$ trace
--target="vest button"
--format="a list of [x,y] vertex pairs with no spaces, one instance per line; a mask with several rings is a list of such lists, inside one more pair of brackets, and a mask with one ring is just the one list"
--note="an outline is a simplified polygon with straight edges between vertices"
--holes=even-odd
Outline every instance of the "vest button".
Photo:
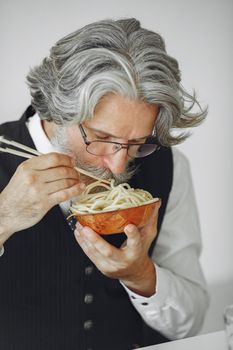
[[93,321],[92,320],[88,320],[84,322],[84,330],[90,330],[93,326]]
[[84,302],[87,304],[91,304],[92,303],[94,298],[92,294],[86,294],[84,298]]
[[86,267],[85,268],[85,274],[87,275],[91,275],[94,269],[94,267],[90,265]]

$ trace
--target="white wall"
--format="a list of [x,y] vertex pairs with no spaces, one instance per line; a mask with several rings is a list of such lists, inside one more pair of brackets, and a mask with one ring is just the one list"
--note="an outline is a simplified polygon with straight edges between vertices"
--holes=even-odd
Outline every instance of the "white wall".
[[102,0],[89,2],[74,0],[60,1],[0,0],[0,46],[1,50],[0,61],[0,122],[17,119],[29,103],[29,95],[25,82],[25,77],[30,67],[38,63],[48,52],[51,45],[62,36],[92,21],[110,17],[137,17],[147,27],[159,32],[166,40],[168,52],[178,58],[183,75],[183,85],[189,88],[195,88],[202,102],[209,104],[209,117],[205,124],[193,131],[193,135],[181,148],[190,159],[201,221],[203,242],[202,264],[210,289],[212,301],[203,332],[212,331],[223,328],[222,319],[223,306],[233,301],[233,265],[232,261],[233,235],[231,218],[232,212],[231,200],[233,196],[232,186],[233,170],[231,152],[232,143],[231,138],[233,127],[231,107],[232,102],[233,84],[232,64],[233,60],[233,0],[177,0],[173,1],[163,0],[120,0],[114,1]]

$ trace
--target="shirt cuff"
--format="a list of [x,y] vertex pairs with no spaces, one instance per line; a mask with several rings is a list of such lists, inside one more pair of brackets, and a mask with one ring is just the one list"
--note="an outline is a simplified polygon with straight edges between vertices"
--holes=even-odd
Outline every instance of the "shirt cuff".
[[4,253],[4,247],[3,244],[0,248],[0,258]]
[[120,282],[128,294],[133,304],[135,304],[134,303],[138,305],[140,304],[144,306],[148,305],[152,303],[156,306],[158,307],[162,307],[170,298],[169,292],[170,288],[170,284],[166,274],[164,273],[163,268],[161,268],[155,264],[156,274],[156,293],[149,297],[142,296],[132,291],[124,285],[124,283],[120,281]]

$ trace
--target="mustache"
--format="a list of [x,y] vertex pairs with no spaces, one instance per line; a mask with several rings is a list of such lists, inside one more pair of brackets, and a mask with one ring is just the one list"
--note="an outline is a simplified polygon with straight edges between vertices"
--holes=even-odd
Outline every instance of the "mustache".
[[79,157],[75,157],[76,165],[77,166],[89,172],[95,176],[99,177],[99,178],[111,180],[112,179],[114,180],[116,185],[126,182],[127,182],[135,175],[138,170],[138,166],[134,165],[132,161],[128,163],[124,172],[119,174],[115,174],[110,171],[109,169],[93,166],[84,162],[79,159]]

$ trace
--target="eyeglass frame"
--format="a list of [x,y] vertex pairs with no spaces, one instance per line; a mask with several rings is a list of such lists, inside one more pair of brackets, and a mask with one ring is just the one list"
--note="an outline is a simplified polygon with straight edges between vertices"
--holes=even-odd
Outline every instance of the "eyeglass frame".
[[[127,153],[129,157],[134,158],[128,152],[130,146],[141,146],[145,144],[153,144],[157,145],[157,148],[153,151],[150,153],[146,155],[141,157],[136,157],[139,158],[143,158],[157,151],[161,148],[161,146],[158,142],[144,143],[122,143],[115,141],[110,141],[104,140],[106,141],[99,140],[97,139],[90,141],[87,139],[87,135],[81,123],[79,125],[79,129],[84,142],[86,145],[86,151],[90,154],[97,156],[105,156],[103,155],[96,155],[88,151],[88,147],[91,143],[96,142],[98,142],[110,144],[114,144],[120,146],[120,148],[116,150],[116,151],[112,153],[106,154],[107,155],[115,154],[116,153],[122,149],[127,149]],[[150,137],[155,139],[157,142],[157,140],[156,136],[151,135]],[[148,136],[147,139],[149,138]]]

